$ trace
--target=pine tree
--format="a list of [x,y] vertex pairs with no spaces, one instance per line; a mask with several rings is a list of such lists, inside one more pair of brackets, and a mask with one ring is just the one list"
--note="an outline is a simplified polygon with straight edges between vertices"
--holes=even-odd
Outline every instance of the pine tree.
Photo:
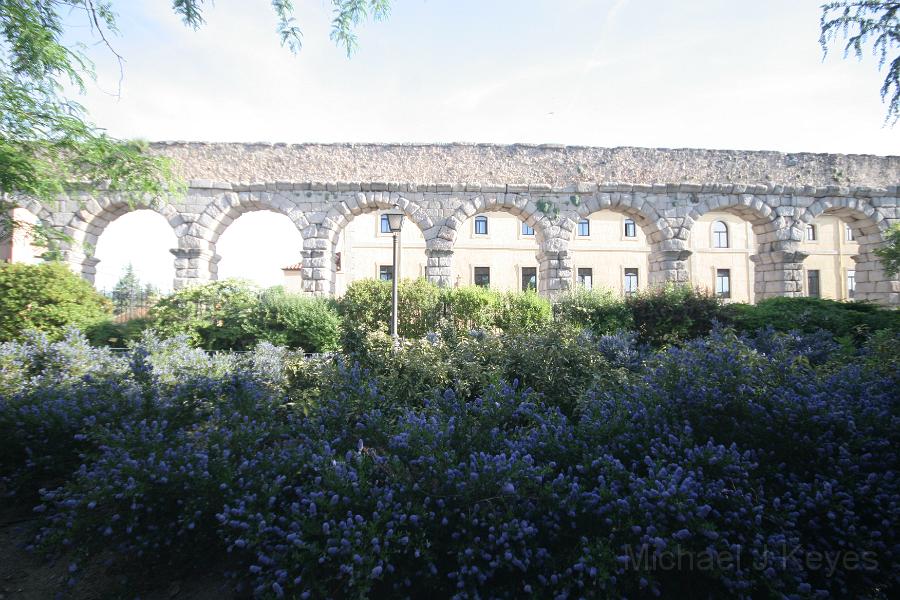
[[878,58],[879,70],[888,64],[888,71],[880,91],[882,101],[890,97],[886,120],[893,125],[900,119],[900,52],[893,56],[893,51],[900,51],[900,2],[893,0],[842,0],[826,3],[822,7],[820,44],[827,55],[829,43],[839,36],[845,39],[844,58],[852,52],[859,58],[862,57],[863,46],[871,44],[873,54]]
[[114,312],[118,315],[123,314],[136,307],[139,306],[144,295],[144,288],[131,263],[129,263],[125,268],[122,275],[112,290],[111,295],[114,307]]

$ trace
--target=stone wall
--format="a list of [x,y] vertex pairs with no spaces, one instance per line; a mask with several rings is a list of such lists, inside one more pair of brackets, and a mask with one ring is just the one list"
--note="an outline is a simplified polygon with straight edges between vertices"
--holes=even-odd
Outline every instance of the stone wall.
[[[882,243],[885,229],[900,220],[897,181],[900,177],[899,157],[800,155],[758,152],[581,148],[548,146],[426,145],[302,145],[158,144],[154,148],[174,158],[181,173],[194,176],[185,195],[154,199],[149,206],[167,218],[179,241],[175,249],[176,287],[217,278],[217,238],[236,218],[247,211],[270,210],[288,215],[304,239],[302,277],[305,292],[325,295],[335,291],[335,245],[340,231],[356,214],[399,207],[426,239],[427,278],[441,285],[450,285],[454,246],[459,226],[478,212],[503,211],[519,216],[536,230],[540,291],[550,295],[570,286],[573,278],[569,245],[577,220],[603,208],[630,215],[643,230],[651,247],[649,282],[687,281],[693,223],[707,212],[727,211],[750,221],[756,235],[755,298],[800,294],[804,254],[799,250],[805,224],[824,214],[836,215],[853,227],[860,249],[856,261],[857,298],[900,305],[900,281],[886,277],[872,251]],[[117,195],[73,195],[46,206],[34,201],[24,203],[31,212],[69,234],[75,241],[67,251],[72,267],[92,279],[97,261],[82,249],[92,247],[109,222],[130,209],[145,208]],[[623,180],[630,183],[598,183],[592,179]]]
[[556,145],[425,144],[247,144],[163,142],[151,145],[154,152],[173,158],[177,172],[184,178],[236,182],[272,181],[371,182],[412,182],[419,183],[466,182],[524,184],[544,184],[560,187],[569,186],[581,181],[610,181],[637,184],[696,182],[715,183],[774,184],[821,187],[826,185],[884,187],[900,184],[900,156],[848,155],[693,149],[606,148]]

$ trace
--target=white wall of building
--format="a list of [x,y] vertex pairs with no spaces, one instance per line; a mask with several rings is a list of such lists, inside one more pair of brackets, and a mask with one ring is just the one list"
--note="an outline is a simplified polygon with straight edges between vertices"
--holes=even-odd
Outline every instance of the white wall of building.
[[[588,287],[583,275],[589,273],[592,278],[590,287],[608,289],[620,294],[625,294],[625,277],[626,269],[637,269],[638,277],[638,289],[646,288],[648,282],[650,249],[645,233],[636,222],[633,227],[634,237],[626,236],[626,220],[631,219],[628,215],[608,210],[603,210],[591,214],[586,219],[588,223],[587,237],[583,228],[576,226],[570,246],[573,259],[573,287],[583,282]],[[582,277],[578,277],[581,268]]]

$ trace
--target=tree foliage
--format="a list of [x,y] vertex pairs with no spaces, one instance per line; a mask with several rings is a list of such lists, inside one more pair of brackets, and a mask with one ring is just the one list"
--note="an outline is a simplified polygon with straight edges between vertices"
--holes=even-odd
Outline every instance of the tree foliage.
[[[66,93],[68,87],[84,94],[86,82],[94,79],[93,63],[83,49],[99,44],[115,55],[121,67],[124,60],[109,41],[119,33],[112,0],[0,0],[0,239],[7,239],[15,228],[28,228],[39,241],[51,241],[45,224],[34,226],[14,220],[10,212],[18,195],[47,199],[54,198],[73,186],[129,192],[136,201],[151,198],[178,186],[167,159],[149,154],[146,142],[117,139],[92,123],[83,107]],[[353,29],[369,15],[378,20],[388,15],[389,0],[333,0],[332,39],[350,55],[358,44]],[[295,21],[293,0],[271,0],[282,45],[295,53],[301,49],[301,32]],[[204,24],[204,0],[173,0],[172,7],[188,27],[198,28]],[[86,30],[89,38],[73,44],[66,40]]]
[[846,40],[844,51],[845,58],[851,52],[861,59],[864,46],[871,45],[873,54],[878,58],[879,70],[888,64],[888,71],[880,92],[882,100],[890,98],[886,118],[893,126],[900,118],[900,2],[888,0],[842,0],[826,3],[822,7],[820,43],[826,55],[830,44],[838,38]]
[[887,233],[885,237],[887,245],[876,249],[874,252],[879,258],[882,264],[885,274],[889,277],[893,277],[900,273],[900,224],[895,224]]
[[29,330],[45,331],[51,339],[60,339],[67,327],[72,326],[82,329],[92,326],[109,317],[110,303],[87,282],[59,262],[36,265],[17,264],[0,264],[0,340],[20,339]]

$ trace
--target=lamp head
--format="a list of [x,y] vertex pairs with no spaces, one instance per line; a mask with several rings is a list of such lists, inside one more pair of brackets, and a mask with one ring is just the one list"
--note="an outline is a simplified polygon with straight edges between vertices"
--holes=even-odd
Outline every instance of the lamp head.
[[391,212],[385,213],[387,217],[389,229],[390,229],[391,233],[399,233],[401,230],[404,217],[404,213],[397,211],[393,211]]

